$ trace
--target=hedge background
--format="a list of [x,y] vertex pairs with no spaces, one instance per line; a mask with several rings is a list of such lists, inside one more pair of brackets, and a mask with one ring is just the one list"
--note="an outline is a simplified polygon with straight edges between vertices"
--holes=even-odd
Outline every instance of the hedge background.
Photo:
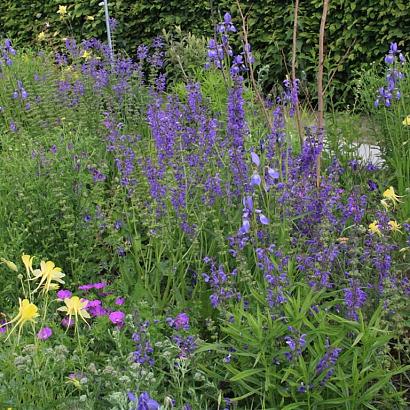
[[[327,54],[326,73],[338,68],[333,83],[339,97],[348,91],[346,85],[358,70],[374,61],[380,61],[388,49],[389,42],[396,41],[403,50],[408,49],[410,41],[410,13],[407,0],[331,0],[326,34]],[[230,11],[238,28],[240,24],[234,0],[116,0],[110,2],[110,14],[120,22],[115,37],[116,47],[125,49],[132,55],[138,45],[161,33],[162,29],[172,30],[175,25],[180,25],[182,29],[197,35],[211,36],[214,25],[225,11]],[[36,37],[41,30],[57,43],[63,37],[74,35],[77,39],[95,37],[105,39],[104,9],[99,4],[101,0],[77,1],[55,0],[3,0],[0,4],[0,36],[8,36],[20,47],[36,43]],[[247,1],[241,0],[241,6],[249,13],[250,43],[258,53],[261,65],[269,65],[269,74],[265,86],[283,78],[290,60],[293,19],[293,2],[285,0],[259,0]],[[298,75],[311,80],[315,78],[318,36],[322,6],[322,0],[300,0]],[[59,5],[66,5],[71,16],[66,22],[61,21],[57,11]],[[94,16],[94,21],[87,20],[86,16]],[[347,57],[340,62],[350,47]]]

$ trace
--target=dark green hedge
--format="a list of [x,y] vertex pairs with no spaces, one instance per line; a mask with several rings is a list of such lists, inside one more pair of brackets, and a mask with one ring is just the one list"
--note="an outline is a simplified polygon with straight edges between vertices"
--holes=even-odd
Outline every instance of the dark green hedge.
[[[326,34],[327,56],[327,74],[338,67],[333,83],[339,93],[346,89],[345,85],[355,72],[365,64],[380,60],[388,49],[389,42],[398,41],[402,49],[410,43],[410,16],[408,0],[331,0]],[[229,0],[116,0],[110,2],[111,15],[119,21],[119,28],[115,37],[117,47],[123,48],[132,53],[140,43],[148,40],[160,33],[163,28],[170,30],[175,25],[180,25],[182,29],[200,35],[210,35],[216,22],[225,11],[229,11],[239,24],[235,1]],[[48,38],[52,38],[54,42],[73,33],[77,38],[105,37],[105,28],[103,7],[99,6],[100,0],[69,2],[65,0],[3,0],[0,4],[0,33],[14,39],[18,45],[28,45],[34,42],[39,31],[46,31]],[[293,2],[284,0],[254,0],[241,2],[245,11],[249,13],[250,42],[259,53],[261,65],[269,65],[269,76],[265,82],[269,84],[284,77],[290,58],[293,18]],[[322,0],[300,0],[299,76],[305,75],[310,81],[314,78]],[[67,6],[70,14],[69,25],[61,21],[57,12],[59,4]],[[85,16],[95,16],[95,21],[87,21]],[[340,62],[350,46],[349,54]]]

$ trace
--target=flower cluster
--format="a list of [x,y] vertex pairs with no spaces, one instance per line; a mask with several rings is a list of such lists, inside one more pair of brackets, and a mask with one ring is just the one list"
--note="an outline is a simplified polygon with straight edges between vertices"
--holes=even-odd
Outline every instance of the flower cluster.
[[209,284],[212,290],[212,293],[210,297],[210,301],[213,308],[217,307],[231,299],[238,300],[242,299],[240,293],[236,290],[235,285],[234,279],[237,274],[237,270],[233,270],[233,271],[229,273],[225,273],[224,268],[222,265],[217,266],[213,260],[207,257],[203,261],[210,266],[210,274],[204,273],[202,275],[205,283]]
[[379,88],[377,98],[374,103],[375,107],[378,107],[382,102],[386,107],[390,107],[393,100],[400,100],[401,96],[399,85],[400,81],[404,78],[404,74],[399,70],[399,64],[403,65],[405,62],[405,58],[398,48],[397,43],[393,42],[390,46],[389,52],[384,59],[385,63],[389,65],[386,75],[386,81],[387,85],[383,87]]
[[8,66],[12,65],[12,56],[16,56],[16,51],[12,46],[11,40],[9,39],[5,39],[3,44],[0,44],[0,74],[2,65],[6,65]]
[[320,383],[323,386],[331,377],[334,373],[335,369],[334,368],[338,359],[342,349],[336,347],[332,349],[329,345],[327,340],[326,342],[326,348],[327,350],[325,354],[319,361],[316,367],[316,371],[317,375],[324,375],[324,376]]
[[146,322],[141,323],[138,331],[133,334],[132,338],[135,343],[134,359],[136,363],[138,363],[142,365],[147,364],[150,366],[153,366],[155,362],[153,355],[154,350],[150,342],[149,337],[148,331],[150,324],[147,320]]

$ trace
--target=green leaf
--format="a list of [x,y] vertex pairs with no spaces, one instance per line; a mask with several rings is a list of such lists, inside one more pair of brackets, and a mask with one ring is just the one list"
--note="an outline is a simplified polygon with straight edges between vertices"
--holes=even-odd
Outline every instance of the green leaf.
[[231,377],[230,381],[238,381],[249,378],[251,376],[262,373],[265,370],[263,369],[248,369],[237,373],[235,376]]

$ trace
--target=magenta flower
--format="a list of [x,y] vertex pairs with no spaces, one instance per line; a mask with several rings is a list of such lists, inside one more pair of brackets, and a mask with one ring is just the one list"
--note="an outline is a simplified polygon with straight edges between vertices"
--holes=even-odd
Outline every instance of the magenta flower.
[[101,282],[93,284],[93,287],[96,289],[102,289],[106,287],[107,285],[107,283],[105,282]]
[[64,300],[66,298],[71,298],[72,294],[72,292],[68,290],[62,289],[57,292],[57,298],[60,300]]
[[111,322],[119,327],[122,327],[124,324],[125,314],[121,311],[115,311],[109,314],[109,319]]
[[95,317],[99,316],[103,316],[107,314],[107,311],[103,308],[102,303],[101,301],[97,299],[97,300],[88,301],[88,303],[86,307],[87,310],[91,315]]
[[115,304],[118,305],[123,305],[125,302],[125,298],[121,297],[117,297],[115,300]]
[[40,330],[37,334],[37,338],[40,340],[45,340],[52,336],[52,329],[48,327],[45,327],[41,329]]
[[7,325],[4,324],[7,322],[5,319],[0,319],[0,333],[6,333],[7,331]]
[[90,290],[94,288],[94,285],[92,284],[84,284],[86,285],[81,285],[77,288],[80,290],[82,290],[86,291]]
[[67,317],[62,318],[61,325],[65,328],[73,327],[76,319],[65,316]]
[[80,290],[88,291],[92,289],[102,289],[106,287],[108,283],[104,282],[99,282],[97,283],[93,283],[82,285],[81,285],[77,288]]
[[98,300],[88,300],[88,302],[86,308],[89,309],[94,308],[98,306],[101,306],[101,301],[97,299]]

